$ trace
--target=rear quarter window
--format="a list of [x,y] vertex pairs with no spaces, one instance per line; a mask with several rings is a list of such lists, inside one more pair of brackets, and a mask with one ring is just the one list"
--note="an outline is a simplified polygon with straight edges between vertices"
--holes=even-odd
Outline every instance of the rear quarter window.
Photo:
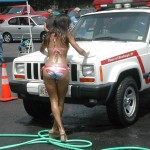
[[18,18],[13,18],[9,20],[8,23],[10,25],[18,25]]

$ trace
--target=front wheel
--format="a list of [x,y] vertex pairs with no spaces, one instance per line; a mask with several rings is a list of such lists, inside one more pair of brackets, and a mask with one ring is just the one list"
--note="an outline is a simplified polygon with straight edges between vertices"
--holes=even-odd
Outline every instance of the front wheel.
[[139,95],[137,85],[135,81],[132,77],[126,77],[119,85],[117,89],[115,97],[107,104],[107,111],[109,119],[112,123],[112,124],[116,125],[120,125],[125,127],[130,125],[134,123],[138,118],[139,100]]
[[3,36],[4,42],[7,43],[11,43],[13,40],[12,35],[9,33],[4,33]]

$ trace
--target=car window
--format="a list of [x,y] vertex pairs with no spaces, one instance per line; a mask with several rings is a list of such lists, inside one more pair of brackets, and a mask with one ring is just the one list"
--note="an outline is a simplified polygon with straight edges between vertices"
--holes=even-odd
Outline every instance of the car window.
[[21,17],[19,18],[20,22],[20,25],[29,25],[29,22],[28,17]]
[[7,14],[10,10],[12,8],[8,7],[5,9],[4,10],[2,13],[3,14]]
[[18,25],[19,24],[18,19],[19,18],[13,18],[9,20],[8,23],[10,25]]
[[9,14],[20,14],[22,10],[22,7],[14,7],[16,8],[12,8],[6,13]]
[[33,16],[32,18],[37,25],[44,25],[46,18],[42,16]]
[[74,35],[76,40],[111,40],[130,41],[142,41],[146,40],[149,25],[150,21],[149,15],[147,13],[143,13],[139,12],[135,13],[129,12],[131,13],[123,12],[125,13],[122,12],[118,13],[106,13],[91,15],[81,17],[81,18],[78,23],[75,27],[72,32]]

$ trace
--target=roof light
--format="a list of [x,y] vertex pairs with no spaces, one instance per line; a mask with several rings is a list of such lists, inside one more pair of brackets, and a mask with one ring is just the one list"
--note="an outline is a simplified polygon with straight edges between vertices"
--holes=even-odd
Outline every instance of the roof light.
[[133,2],[133,0],[113,0],[113,3],[128,3]]
[[146,6],[150,7],[150,0],[94,0],[93,2],[93,6],[94,6],[96,10],[102,10],[102,9],[106,10],[107,7],[107,9],[112,8],[116,8],[118,9],[123,7],[126,8],[135,7]]
[[96,10],[100,10],[101,8],[101,6],[100,5],[96,5],[94,6]]
[[103,4],[103,5],[100,6],[102,7],[107,7],[107,4]]
[[115,8],[118,9],[122,8],[122,5],[120,4],[115,4]]
[[131,6],[131,4],[130,3],[126,3],[125,5],[124,3],[124,8],[130,8]]

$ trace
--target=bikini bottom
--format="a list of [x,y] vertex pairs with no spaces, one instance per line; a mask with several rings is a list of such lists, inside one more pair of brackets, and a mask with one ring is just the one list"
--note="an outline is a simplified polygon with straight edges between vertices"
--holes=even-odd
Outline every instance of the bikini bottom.
[[69,71],[69,67],[68,66],[64,66],[60,65],[59,66],[55,65],[45,65],[45,67],[44,65],[42,69],[45,69],[49,76],[54,79],[57,80],[63,76],[66,71]]

